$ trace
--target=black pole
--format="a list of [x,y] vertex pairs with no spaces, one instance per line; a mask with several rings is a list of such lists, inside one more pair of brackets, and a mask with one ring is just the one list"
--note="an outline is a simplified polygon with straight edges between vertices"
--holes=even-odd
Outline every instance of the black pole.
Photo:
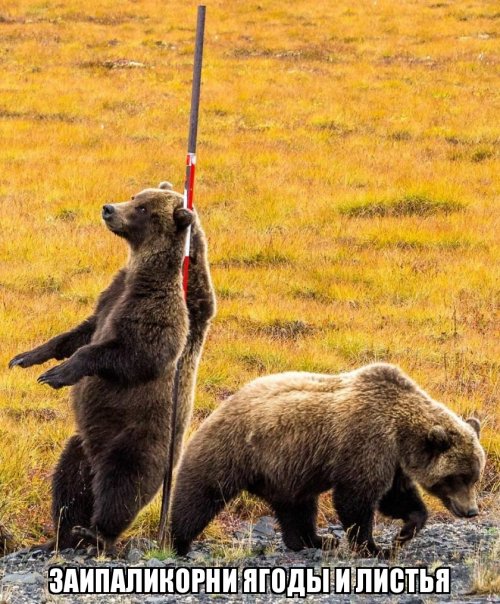
[[206,6],[200,4],[197,11],[197,24],[194,63],[193,70],[192,93],[189,128],[188,149],[188,153],[196,153],[198,124],[199,104],[200,99],[201,77],[203,53]]
[[[192,89],[186,171],[184,194],[184,205],[190,210],[193,206],[193,192],[196,158],[197,135],[203,49],[206,6],[200,5],[197,12],[197,23],[192,85]],[[171,431],[166,471],[164,476],[158,540],[161,548],[166,548],[168,535],[167,527],[170,505],[172,485],[175,444],[180,386],[180,375],[182,368],[182,362],[179,358],[175,373],[172,400],[172,408]],[[191,230],[190,228],[187,234],[188,241],[183,266],[183,284],[185,297],[187,302],[189,259],[189,253]]]

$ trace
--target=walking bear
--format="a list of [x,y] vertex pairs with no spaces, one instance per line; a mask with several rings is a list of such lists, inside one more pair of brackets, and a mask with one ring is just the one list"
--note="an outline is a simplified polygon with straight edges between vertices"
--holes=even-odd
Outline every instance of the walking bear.
[[[110,285],[101,295],[93,314],[72,330],[57,336],[44,344],[11,360],[10,366],[28,367],[52,359],[67,360],[42,374],[38,380],[55,388],[73,385],[71,396],[77,424],[76,434],[69,439],[54,472],[52,514],[57,538],[46,545],[49,550],[57,543],[60,548],[74,547],[83,537],[111,548],[120,534],[133,520],[140,509],[151,500],[161,485],[165,470],[171,429],[171,404],[175,367],[180,358],[182,395],[179,404],[179,428],[176,435],[177,453],[190,416],[197,365],[209,323],[215,309],[214,296],[207,264],[205,237],[195,214],[183,208],[181,195],[163,187],[144,190],[127,202],[103,206],[102,215],[108,229],[128,241],[130,253],[127,265],[118,272]],[[187,306],[183,296],[181,271],[187,228],[192,224],[192,246],[189,291]]]
[[464,421],[443,405],[433,400],[397,367],[386,364],[372,364],[348,373],[329,375],[306,373],[286,373],[260,378],[248,384],[222,404],[202,425],[185,450],[177,476],[171,514],[173,544],[179,555],[185,554],[196,537],[225,505],[243,490],[262,497],[273,509],[280,524],[285,545],[294,551],[306,547],[321,547],[322,541],[316,531],[318,494],[333,488],[333,502],[353,548],[374,555],[390,555],[390,551],[382,552],[373,540],[372,527],[376,509],[390,517],[404,520],[394,546],[399,546],[412,538],[425,524],[428,513],[415,484],[438,497],[453,514],[460,517],[470,517],[478,514],[475,487],[484,467],[485,456],[479,441],[479,421],[472,418]]

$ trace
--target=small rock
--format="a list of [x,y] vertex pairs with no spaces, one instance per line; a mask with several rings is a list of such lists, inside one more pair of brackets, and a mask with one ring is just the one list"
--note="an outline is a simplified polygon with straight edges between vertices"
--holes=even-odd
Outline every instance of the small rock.
[[25,572],[23,573],[9,573],[4,576],[3,580],[3,584],[9,583],[10,584],[43,584],[44,580],[43,576],[37,572]]
[[148,560],[146,564],[147,567],[162,567],[164,566],[163,562],[156,558],[152,558]]
[[128,553],[126,558],[128,562],[132,564],[136,564],[142,558],[143,554],[140,550],[136,548],[132,548]]
[[81,565],[85,565],[86,561],[86,557],[83,555],[77,555],[79,556],[75,556],[73,562],[76,564]]
[[262,516],[257,522],[254,526],[252,532],[253,536],[257,537],[261,537],[269,539],[274,538],[276,533],[274,525],[275,525],[275,521],[273,517],[267,516]]
[[185,556],[189,559],[199,564],[201,564],[206,561],[206,556],[203,551],[198,551],[192,550]]
[[373,566],[377,563],[377,559],[375,558],[358,558],[360,559],[356,559],[355,564],[356,562],[356,566],[363,567],[369,567]]
[[29,549],[25,548],[11,553],[6,555],[2,557],[0,557],[0,562],[3,563],[14,560],[23,558],[25,555],[29,553]]
[[29,556],[28,561],[34,561],[43,558],[47,556],[48,552],[42,549],[37,549],[29,552]]
[[310,560],[321,560],[323,556],[323,551],[320,549],[312,548],[308,548],[310,549],[304,549],[302,553],[304,557]]
[[329,525],[328,529],[328,533],[333,535],[340,539],[345,535],[342,525],[336,525]]
[[163,564],[166,566],[172,566],[176,564],[176,560],[173,558],[167,558],[163,560]]

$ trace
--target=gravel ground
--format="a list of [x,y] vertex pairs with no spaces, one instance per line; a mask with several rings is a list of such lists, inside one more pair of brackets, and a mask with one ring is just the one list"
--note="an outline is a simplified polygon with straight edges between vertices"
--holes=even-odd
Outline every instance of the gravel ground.
[[[471,589],[474,574],[480,564],[494,573],[500,573],[500,562],[498,558],[498,546],[500,535],[500,523],[495,519],[483,519],[476,521],[433,522],[401,552],[397,559],[389,562],[351,557],[341,527],[332,524],[325,531],[341,537],[341,546],[330,556],[319,550],[304,550],[298,553],[290,552],[284,548],[272,518],[261,517],[254,526],[243,522],[234,535],[234,542],[221,548],[220,544],[207,541],[196,543],[188,558],[160,560],[154,557],[154,552],[146,553],[155,544],[143,539],[131,541],[123,553],[123,557],[112,560],[97,559],[87,550],[64,550],[57,560],[39,552],[16,552],[0,559],[0,604],[57,603],[78,603],[93,604],[97,602],[163,604],[177,602],[243,602],[247,603],[284,602],[290,600],[283,595],[217,594],[175,595],[50,595],[47,588],[47,569],[55,564],[67,567],[147,567],[151,568],[180,567],[239,567],[239,572],[248,567],[315,568],[318,575],[322,567],[426,567],[431,573],[440,566],[449,567],[451,571],[451,595],[372,595],[353,594],[343,595],[334,593],[309,595],[304,601],[341,603],[360,602],[415,604],[435,602],[465,602],[469,603],[500,602],[500,595],[467,595]],[[380,525],[376,536],[377,541],[384,546],[389,544],[397,529],[396,525]]]

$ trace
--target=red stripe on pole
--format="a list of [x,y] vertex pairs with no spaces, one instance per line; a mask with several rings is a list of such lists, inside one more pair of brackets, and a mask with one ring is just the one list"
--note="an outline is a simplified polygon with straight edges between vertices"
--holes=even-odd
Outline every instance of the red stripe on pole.
[[189,181],[187,191],[187,206],[189,210],[193,210],[194,187],[195,171],[196,163],[195,165],[196,160],[195,156],[189,153],[190,157]]
[[189,255],[184,256],[183,267],[183,284],[184,298],[187,299],[188,283],[189,265],[190,259]]
[[[189,210],[193,211],[194,190],[196,155],[193,153],[188,153],[186,159],[185,205]],[[189,272],[189,259],[190,241],[191,231],[190,227],[187,234],[186,251],[182,268],[184,297],[187,299]]]

